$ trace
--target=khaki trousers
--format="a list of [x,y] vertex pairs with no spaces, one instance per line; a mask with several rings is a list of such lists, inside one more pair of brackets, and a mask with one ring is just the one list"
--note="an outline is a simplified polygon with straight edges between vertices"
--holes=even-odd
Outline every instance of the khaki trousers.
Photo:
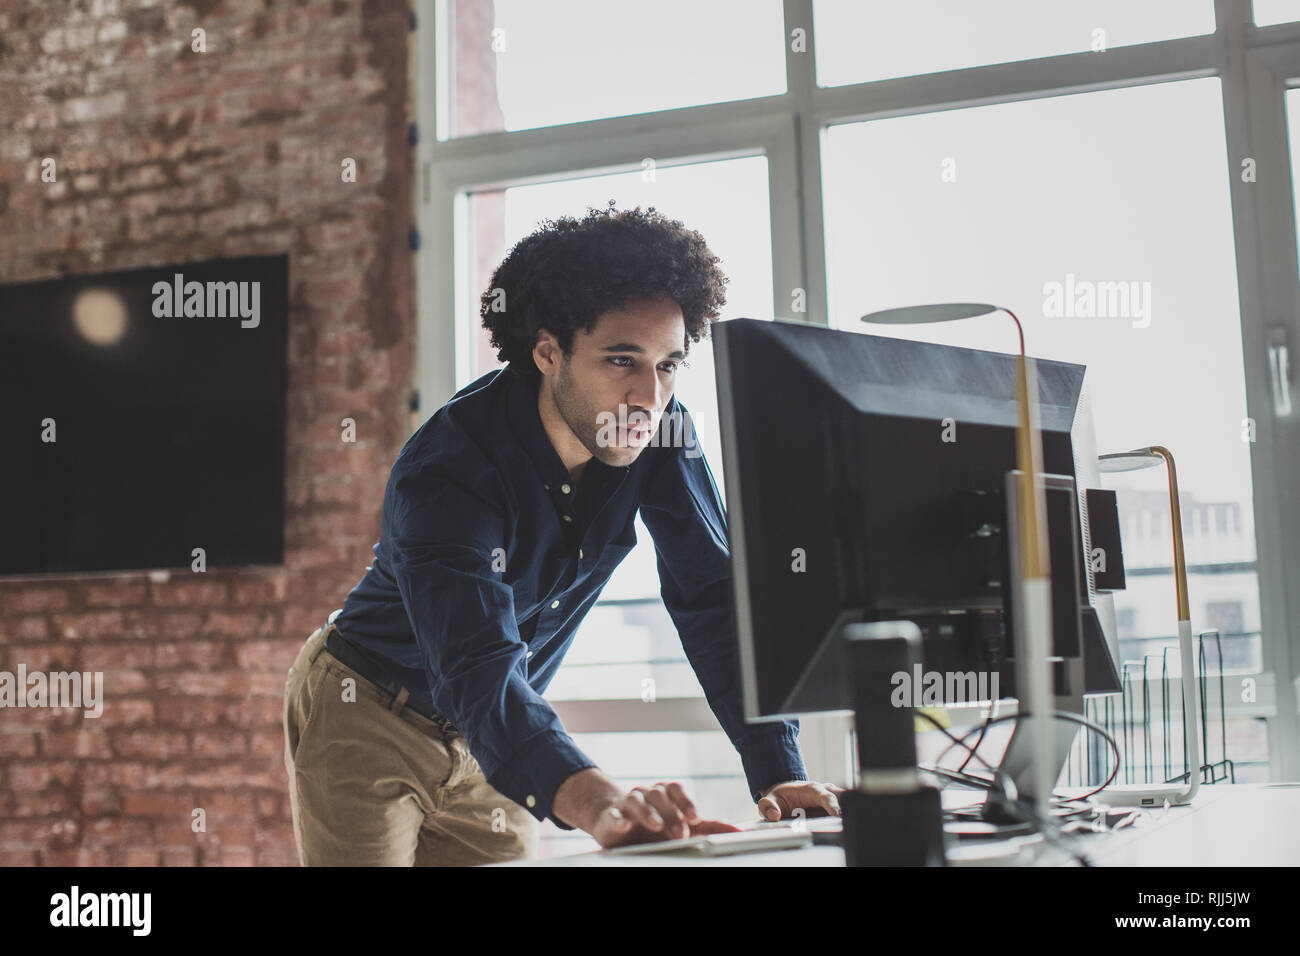
[[[289,672],[284,704],[285,754],[295,838],[302,866],[464,866],[536,857],[539,825],[531,813],[490,786],[461,734],[404,706],[406,693],[394,696],[343,664],[324,649],[325,629],[319,627],[307,640]],[[345,679],[352,679],[355,691],[345,695]]]

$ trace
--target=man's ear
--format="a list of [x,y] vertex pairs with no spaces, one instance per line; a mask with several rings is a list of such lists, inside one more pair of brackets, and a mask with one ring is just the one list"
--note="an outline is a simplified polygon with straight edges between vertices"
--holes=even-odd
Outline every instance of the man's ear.
[[558,369],[559,365],[563,358],[563,352],[557,340],[552,333],[543,328],[539,330],[532,354],[534,362],[539,371],[543,375],[554,374]]

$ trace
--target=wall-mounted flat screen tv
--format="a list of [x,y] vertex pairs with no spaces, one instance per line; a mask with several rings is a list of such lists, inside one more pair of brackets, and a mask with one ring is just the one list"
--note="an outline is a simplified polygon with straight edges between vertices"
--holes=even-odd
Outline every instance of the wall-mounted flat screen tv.
[[277,564],[283,561],[288,257],[284,254],[209,261],[0,286],[0,576],[158,569],[194,569],[199,558],[205,567]]

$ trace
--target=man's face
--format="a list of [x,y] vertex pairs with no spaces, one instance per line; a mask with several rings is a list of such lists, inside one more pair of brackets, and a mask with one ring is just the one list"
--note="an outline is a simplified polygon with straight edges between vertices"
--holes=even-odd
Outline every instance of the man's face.
[[554,403],[569,428],[594,457],[608,465],[624,468],[634,462],[658,429],[661,415],[673,396],[678,368],[685,356],[685,327],[681,309],[673,299],[631,300],[621,309],[603,313],[590,333],[579,330],[573,337],[572,354],[562,358],[552,379]]

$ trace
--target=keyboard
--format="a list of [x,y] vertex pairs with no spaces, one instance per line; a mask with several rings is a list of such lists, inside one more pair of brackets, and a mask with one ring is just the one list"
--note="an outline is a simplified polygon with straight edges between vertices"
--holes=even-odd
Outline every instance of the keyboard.
[[784,819],[777,821],[754,821],[738,824],[743,831],[792,830],[804,829],[810,832],[842,832],[842,816],[829,816],[798,819]]
[[685,851],[694,854],[709,856],[718,856],[749,852],[766,852],[810,846],[814,840],[810,830],[796,830],[788,827],[781,829],[761,829],[693,836],[677,839],[629,845],[605,849],[601,852],[613,855],[653,854]]
[[814,841],[813,833],[838,833],[842,831],[842,819],[839,815],[800,819],[786,819],[778,821],[746,821],[739,832],[691,836],[684,838],[611,848],[602,852],[620,855],[686,851],[708,856],[718,856],[746,852],[760,852],[797,848],[812,845]]

